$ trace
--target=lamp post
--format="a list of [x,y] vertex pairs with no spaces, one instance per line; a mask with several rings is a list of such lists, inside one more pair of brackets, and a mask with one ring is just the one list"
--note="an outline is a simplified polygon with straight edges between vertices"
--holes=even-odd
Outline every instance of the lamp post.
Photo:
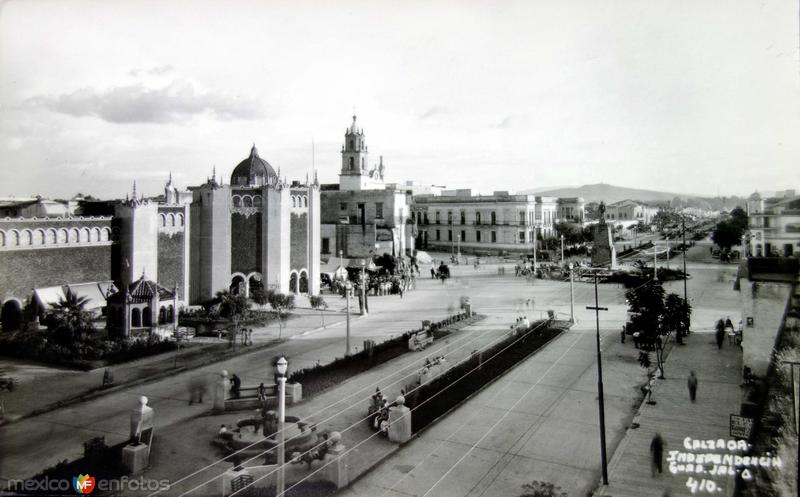
[[352,289],[352,284],[349,280],[345,282],[346,304],[346,351],[345,356],[349,356],[350,350],[350,296]]
[[460,254],[461,256],[460,249],[461,234],[457,235],[457,258],[460,259]]
[[285,414],[285,392],[286,374],[288,363],[285,357],[281,356],[276,363],[278,387],[278,411],[279,423],[278,432],[279,436],[278,443],[278,465],[279,469],[277,477],[276,497],[284,494],[285,482],[284,463],[285,465],[285,436],[284,432]]
[[[683,254],[682,258],[683,266],[683,271],[684,275],[683,279],[684,295],[684,302],[688,305],[687,283],[686,262],[686,254],[687,248],[685,234],[686,234],[685,221],[685,214],[682,218],[682,232]],[[686,330],[683,330],[687,333],[689,332],[688,325]]]
[[561,249],[561,265],[563,269],[564,263],[564,235],[562,234],[560,235]]
[[533,253],[534,259],[533,263],[534,275],[535,278],[535,271],[537,267],[537,230],[536,225],[534,222],[533,233]]
[[365,270],[366,266],[366,260],[362,259],[361,263],[362,269],[361,279],[362,301],[363,304],[362,315],[367,315],[368,313],[367,301],[366,290],[366,274]]
[[575,322],[574,315],[574,304],[573,281],[573,270],[574,266],[573,263],[569,263],[570,287],[570,320],[573,324]]

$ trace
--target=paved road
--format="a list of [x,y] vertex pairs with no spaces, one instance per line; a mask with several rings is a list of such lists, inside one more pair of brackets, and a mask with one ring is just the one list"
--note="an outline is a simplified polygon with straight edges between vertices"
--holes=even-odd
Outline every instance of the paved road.
[[[82,455],[82,442],[96,436],[105,436],[108,444],[123,441],[128,435],[128,412],[136,405],[139,396],[146,395],[157,413],[156,428],[160,430],[205,413],[210,407],[209,403],[189,406],[187,385],[194,376],[202,376],[210,383],[222,369],[238,373],[246,385],[272,380],[271,358],[283,353],[290,358],[290,370],[303,368],[344,355],[344,328],[341,314],[336,324],[330,325],[330,316],[325,319],[329,326],[325,330],[288,341],[277,347],[235,358],[193,371],[179,374],[169,378],[130,388],[90,401],[17,422],[0,428],[0,479],[25,478],[61,460],[78,458]],[[371,315],[351,321],[352,343],[354,347],[367,337],[380,340],[419,326],[421,319],[441,319],[451,310],[458,308],[459,296],[470,295],[475,309],[482,312],[482,307],[507,312],[529,295],[539,291],[541,302],[553,300],[568,308],[568,296],[563,285],[555,295],[544,287],[529,287],[524,280],[511,276],[499,277],[490,265],[478,271],[466,267],[454,268],[453,279],[443,284],[438,281],[420,279],[417,290],[406,293],[404,300],[394,295],[370,299]],[[289,321],[283,332],[284,336],[297,336],[322,324],[315,314]],[[278,335],[277,326],[255,331],[264,338]],[[334,309],[344,305],[334,297],[330,300]]]

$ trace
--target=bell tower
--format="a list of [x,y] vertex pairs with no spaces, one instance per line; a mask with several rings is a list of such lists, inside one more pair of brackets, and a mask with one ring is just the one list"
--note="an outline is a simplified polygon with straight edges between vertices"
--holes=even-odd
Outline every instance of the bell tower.
[[371,170],[368,161],[368,151],[363,130],[356,126],[357,115],[353,115],[352,125],[345,131],[345,140],[341,150],[342,158],[342,165],[340,175],[340,190],[346,190],[353,191],[375,189],[384,189],[382,166],[376,166]]
[[341,175],[346,176],[359,176],[367,174],[367,160],[368,150],[365,143],[365,136],[362,129],[357,128],[356,124],[357,116],[353,114],[353,121],[350,127],[346,130],[345,137],[345,141],[341,151],[342,157],[342,164]]

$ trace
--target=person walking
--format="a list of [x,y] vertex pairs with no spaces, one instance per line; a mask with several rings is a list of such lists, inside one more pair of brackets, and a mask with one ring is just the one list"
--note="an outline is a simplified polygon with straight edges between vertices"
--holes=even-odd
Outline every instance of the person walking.
[[241,380],[236,374],[233,374],[229,381],[232,385],[230,391],[234,399],[235,398],[240,398]]
[[722,349],[721,348],[724,342],[725,332],[725,322],[721,319],[717,322],[716,327],[715,337],[718,349]]
[[692,370],[689,375],[687,382],[691,403],[695,403],[696,399],[696,394],[698,382],[696,375],[694,370]]
[[654,478],[657,470],[660,475],[662,473],[663,465],[664,440],[659,433],[656,433],[651,442],[650,451],[652,458],[651,473]]
[[432,261],[430,269],[431,278],[434,279],[435,279],[436,271],[434,263]]

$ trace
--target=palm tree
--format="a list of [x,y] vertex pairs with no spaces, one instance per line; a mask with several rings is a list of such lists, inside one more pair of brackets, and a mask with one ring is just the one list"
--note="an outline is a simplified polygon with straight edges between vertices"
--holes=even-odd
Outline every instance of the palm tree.
[[64,296],[60,298],[58,303],[52,305],[52,311],[50,315],[50,324],[54,332],[61,342],[65,344],[75,341],[79,341],[83,340],[85,334],[94,331],[94,327],[92,321],[92,314],[85,308],[89,301],[87,297],[78,295],[68,288]]

